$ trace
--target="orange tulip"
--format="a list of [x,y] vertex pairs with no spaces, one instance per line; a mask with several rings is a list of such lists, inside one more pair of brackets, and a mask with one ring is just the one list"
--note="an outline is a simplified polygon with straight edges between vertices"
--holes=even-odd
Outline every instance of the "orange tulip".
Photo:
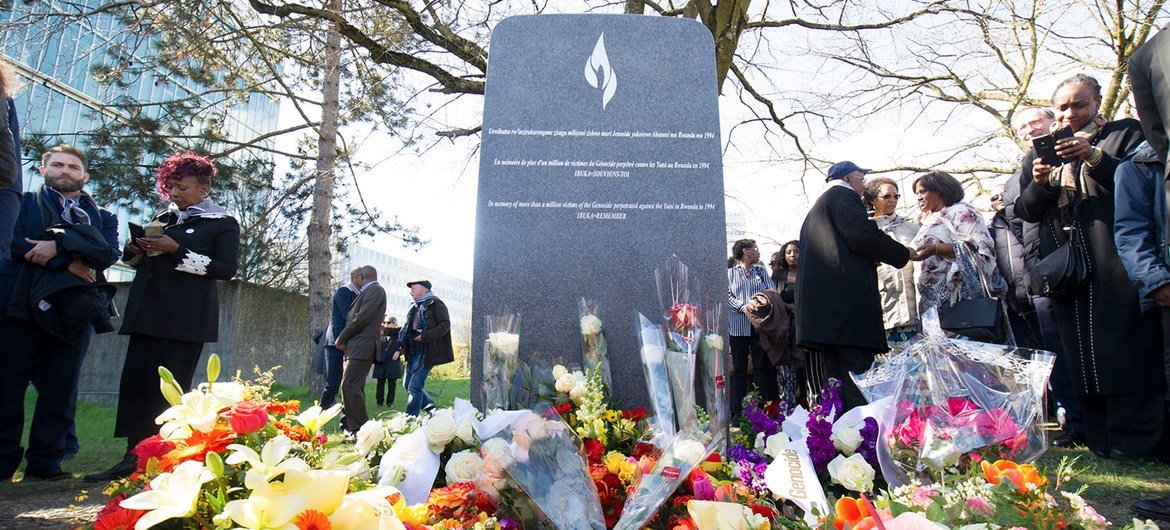
[[834,525],[838,530],[844,530],[847,524],[850,530],[870,530],[876,527],[876,523],[873,518],[873,514],[868,505],[856,499],[849,497],[841,497],[836,503]]
[[1018,489],[1022,493],[1029,491],[1028,484],[1037,487],[1045,486],[1047,479],[1040,474],[1036,467],[1030,464],[1019,464],[1009,460],[999,460],[991,464],[986,461],[981,462],[985,477],[991,484],[998,484],[1005,478],[1011,481]]

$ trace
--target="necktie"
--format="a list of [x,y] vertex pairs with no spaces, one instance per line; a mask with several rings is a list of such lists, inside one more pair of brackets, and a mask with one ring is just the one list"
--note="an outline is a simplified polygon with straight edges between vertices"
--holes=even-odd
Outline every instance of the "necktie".
[[65,205],[63,213],[63,218],[67,221],[74,224],[89,224],[89,215],[80,206],[77,200],[73,199],[66,199]]

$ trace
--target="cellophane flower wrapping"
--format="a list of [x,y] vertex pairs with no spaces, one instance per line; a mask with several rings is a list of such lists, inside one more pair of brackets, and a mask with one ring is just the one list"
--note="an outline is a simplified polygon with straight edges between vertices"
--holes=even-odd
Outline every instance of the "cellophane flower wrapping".
[[677,431],[674,414],[674,408],[670,382],[666,365],[666,347],[661,328],[639,313],[638,318],[638,326],[641,345],[640,353],[649,396],[654,415],[650,422],[655,435],[655,446],[664,447]]
[[720,325],[724,311],[722,303],[717,303],[704,311],[704,330],[705,334],[699,344],[699,355],[701,370],[700,377],[702,381],[707,413],[709,417],[712,432],[720,432],[726,434],[730,421],[730,400],[728,384],[728,370],[729,360],[726,348],[727,342]]
[[932,308],[923,317],[924,337],[891,356],[888,361],[855,378],[858,387],[871,403],[892,396],[892,404],[884,410],[882,447],[878,454],[884,477],[893,486],[905,484],[914,479],[927,483],[936,482],[945,475],[965,472],[982,460],[1011,460],[1021,463],[1031,462],[1042,454],[1047,445],[1043,429],[1044,393],[1054,360],[1050,352],[946,338],[939,326],[936,313]]
[[657,287],[666,322],[663,326],[666,349],[665,357],[673,397],[678,429],[694,429],[698,424],[698,416],[695,407],[695,374],[699,345],[703,337],[703,332],[697,300],[692,299],[702,292],[696,281],[692,279],[686,266],[673,254],[666,265],[655,270]]
[[580,328],[582,337],[582,355],[586,370],[598,370],[607,389],[613,391],[611,372],[606,339],[603,332],[603,322],[600,316],[597,302],[580,298],[579,305]]
[[489,315],[485,317],[488,337],[485,341],[483,361],[483,390],[485,411],[496,408],[508,409],[511,404],[512,379],[518,363],[518,352],[520,337],[520,314],[504,314],[496,316]]
[[664,449],[650,472],[642,474],[635,483],[625,503],[621,517],[614,528],[618,530],[639,530],[646,527],[648,522],[674,493],[695,467],[705,461],[717,447],[721,447],[724,442],[721,434],[714,435],[704,429],[693,429],[685,431],[680,431]]
[[519,488],[526,493],[557,529],[605,529],[605,524],[598,493],[594,483],[588,472],[588,462],[581,450],[578,439],[552,406],[542,403],[532,410],[501,412],[502,418],[487,417],[476,434],[483,446],[500,448],[489,453],[493,464],[503,468]]

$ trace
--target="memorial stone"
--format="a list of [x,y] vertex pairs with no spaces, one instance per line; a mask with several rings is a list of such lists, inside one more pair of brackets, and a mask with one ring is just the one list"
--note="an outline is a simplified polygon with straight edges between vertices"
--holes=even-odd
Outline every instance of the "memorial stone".
[[676,254],[704,286],[691,299],[702,304],[726,303],[726,229],[713,39],[706,28],[693,20],[633,15],[542,15],[513,17],[500,22],[492,35],[484,112],[476,223],[472,345],[472,396],[481,400],[484,316],[512,312],[522,314],[520,362],[563,360],[581,367],[578,299],[597,300],[605,327],[616,398],[626,407],[648,403],[639,357],[636,312],[660,322],[664,320],[653,272]]

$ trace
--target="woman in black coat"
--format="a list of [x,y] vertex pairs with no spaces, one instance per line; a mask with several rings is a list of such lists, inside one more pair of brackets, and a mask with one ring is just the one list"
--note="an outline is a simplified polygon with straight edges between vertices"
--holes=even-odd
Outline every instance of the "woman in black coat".
[[172,154],[156,172],[161,196],[171,204],[155,216],[151,225],[164,227],[159,237],[135,237],[126,244],[123,260],[137,270],[129,294],[121,333],[130,336],[120,387],[114,436],[127,438],[128,451],[124,459],[107,471],[88,476],[86,480],[105,481],[127,476],[134,470],[136,459],[129,451],[142,440],[159,432],[154,419],[170,406],[158,390],[158,366],[166,367],[184,389],[190,389],[204,343],[218,341],[219,305],[217,280],[230,280],[237,272],[240,230],[237,222],[208,196],[216,169],[211,159],[191,152]]
[[392,406],[395,400],[396,388],[396,382],[402,375],[402,362],[398,335],[401,329],[395,317],[391,316],[383,324],[380,340],[381,351],[377,361],[373,367],[373,376],[376,380],[376,402],[378,406]]
[[1057,154],[1076,159],[1059,167],[1045,165],[1032,150],[1024,157],[1020,199],[1015,203],[1015,212],[1022,220],[1040,224],[1039,254],[1043,259],[1072,236],[1088,258],[1089,281],[1077,294],[1054,300],[1057,322],[1073,383],[1081,398],[1088,445],[1099,456],[1115,458],[1155,457],[1161,448],[1164,410],[1163,345],[1159,313],[1141,313],[1138,298],[1120,259],[1113,238],[1114,206],[1114,177],[1116,168],[1144,139],[1139,121],[1129,119],[1107,122],[1097,113],[1101,102],[1100,87],[1093,78],[1081,74],[1061,82],[1053,96],[1059,126],[1069,126],[1076,135],[1058,142]]

